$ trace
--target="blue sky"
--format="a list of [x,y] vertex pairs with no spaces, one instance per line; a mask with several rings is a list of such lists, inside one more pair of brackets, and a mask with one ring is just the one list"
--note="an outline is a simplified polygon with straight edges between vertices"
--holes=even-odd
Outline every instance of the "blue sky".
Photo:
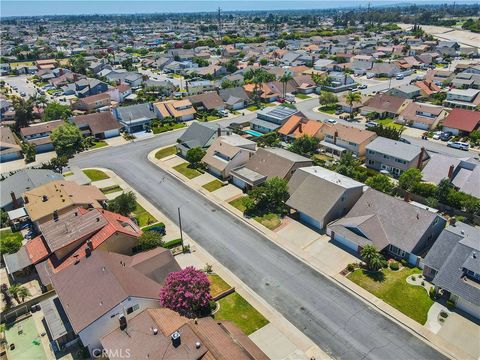
[[[165,1],[143,0],[139,1],[119,0],[105,0],[101,1],[89,0],[78,1],[72,0],[54,1],[32,0],[22,0],[8,1],[0,0],[0,13],[2,17],[17,16],[51,15],[74,14],[118,14],[168,12],[187,12],[214,11],[219,5],[225,10],[274,10],[299,9],[365,6],[371,1],[372,6],[377,5],[409,3],[437,3],[454,2],[447,0],[409,0],[338,0],[334,1],[330,0],[259,0],[255,1],[245,0],[225,0],[221,1],[211,0]],[[478,0],[463,0],[456,3],[473,3]]]

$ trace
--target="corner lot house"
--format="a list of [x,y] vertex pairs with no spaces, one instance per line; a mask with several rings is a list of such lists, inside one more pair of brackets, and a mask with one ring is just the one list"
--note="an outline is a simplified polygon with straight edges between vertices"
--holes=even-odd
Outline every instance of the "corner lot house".
[[479,229],[457,221],[454,225],[450,225],[444,229],[428,253],[425,259],[424,276],[431,278],[437,292],[441,289],[443,293],[450,297],[455,303],[456,308],[461,310],[479,319],[480,319],[480,259],[479,255],[480,251],[480,233]]
[[376,113],[381,118],[389,117],[394,118],[401,113],[411,101],[397,96],[393,96],[385,94],[377,93],[377,94],[365,102],[364,106],[361,109],[361,115],[367,115],[371,113]]
[[71,121],[78,127],[84,136],[92,136],[98,139],[105,139],[117,136],[119,136],[121,127],[110,112],[100,112],[85,115],[81,115],[73,117]]
[[234,169],[244,166],[256,150],[256,143],[252,141],[235,134],[218,137],[209,148],[202,161],[211,173],[223,179],[226,179],[230,177],[230,172]]
[[360,252],[363,247],[368,244],[373,245],[378,249],[393,257],[406,259],[411,264],[417,267],[421,259],[432,245],[445,226],[446,221],[439,215],[401,200],[372,189],[368,189],[344,218],[335,221],[328,225],[327,232],[333,240],[356,252]]
[[35,146],[36,153],[40,153],[54,150],[50,135],[53,130],[63,125],[65,121],[61,120],[53,120],[55,121],[44,122],[20,129],[20,133],[23,139],[27,142]]
[[475,130],[479,129],[480,123],[480,112],[476,111],[454,108],[445,119],[443,126],[443,130],[450,132],[455,135],[467,135],[471,132]]
[[307,158],[286,150],[279,148],[259,148],[255,154],[249,159],[245,166],[231,171],[232,180],[235,185],[243,189],[250,189],[261,184],[270,178],[277,177],[287,180],[289,180],[296,170],[302,167],[311,166],[313,162]]
[[352,207],[360,197],[363,191],[363,184],[345,176],[318,166],[299,168],[291,178],[288,184],[290,196],[286,204],[297,211],[299,214],[300,220],[317,229],[323,229],[328,223],[345,215]]
[[17,142],[13,133],[9,127],[0,127],[0,162],[5,162],[15,160],[22,158],[21,146]]
[[445,118],[448,113],[442,106],[437,106],[413,102],[408,104],[404,111],[399,115],[396,121],[398,123],[425,130],[431,130],[435,129],[440,122]]
[[164,119],[172,118],[177,121],[184,121],[193,120],[196,113],[196,111],[189,99],[184,99],[182,100],[169,100],[167,101],[154,103],[154,110],[158,118],[163,120]]
[[205,123],[201,123],[194,121],[177,140],[176,148],[181,154],[184,158],[189,150],[194,148],[199,147],[205,150],[212,144],[214,140],[223,134],[227,133],[227,129],[222,129],[219,124]]
[[52,284],[61,302],[63,308],[73,329],[90,353],[95,349],[101,349],[100,338],[115,330],[121,321],[128,321],[144,309],[160,307],[159,300],[159,292],[169,272],[181,270],[170,251],[161,247],[129,257],[109,252],[97,251],[52,276]]
[[415,168],[422,169],[425,162],[429,160],[430,156],[424,148],[382,137],[378,137],[366,146],[366,159],[365,163],[367,167],[380,171],[385,170],[392,174],[394,176],[399,176],[405,171],[410,168]]

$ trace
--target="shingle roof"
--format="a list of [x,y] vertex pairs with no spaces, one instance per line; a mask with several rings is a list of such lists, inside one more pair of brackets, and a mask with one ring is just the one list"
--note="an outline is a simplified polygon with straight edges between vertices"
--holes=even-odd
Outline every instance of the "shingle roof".
[[78,126],[83,125],[88,125],[93,135],[102,133],[109,130],[120,129],[121,127],[120,125],[113,116],[111,112],[99,112],[85,115],[81,115],[73,117],[73,123]]
[[210,124],[208,123],[204,124],[194,121],[179,138],[178,141],[179,143],[188,145],[189,148],[200,147],[205,147],[209,141],[216,133],[220,127],[219,125],[215,124]]
[[138,104],[122,107],[118,107],[115,111],[119,119],[124,121],[140,119],[155,119],[156,115],[154,111],[152,106],[148,103],[141,103],[143,104]]
[[411,161],[417,157],[420,153],[422,151],[420,147],[415,145],[405,143],[382,137],[377,137],[370,143],[366,147],[367,150],[371,150],[379,153],[402,159],[407,161]]

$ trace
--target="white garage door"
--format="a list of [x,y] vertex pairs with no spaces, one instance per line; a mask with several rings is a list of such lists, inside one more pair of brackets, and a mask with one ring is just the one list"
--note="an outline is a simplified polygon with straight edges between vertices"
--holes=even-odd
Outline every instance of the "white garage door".
[[354,243],[349,240],[348,240],[342,236],[335,233],[333,239],[342,245],[349,249],[354,250],[352,251],[358,252],[358,244]]
[[455,303],[457,308],[466,312],[474,316],[479,319],[480,319],[480,306],[471,303],[461,298],[458,298]]

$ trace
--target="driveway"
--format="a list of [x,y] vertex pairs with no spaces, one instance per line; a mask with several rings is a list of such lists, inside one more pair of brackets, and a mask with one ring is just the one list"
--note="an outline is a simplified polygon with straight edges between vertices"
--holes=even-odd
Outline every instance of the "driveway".
[[177,206],[188,203],[182,207],[182,223],[184,231],[222,264],[226,267],[321,348],[335,358],[352,359],[444,359],[443,355],[399,325],[384,316],[346,290],[285,251],[221,207],[216,205],[149,161],[146,156],[152,150],[175,143],[181,131],[113,148],[107,148],[89,153],[80,154],[71,162],[80,167],[104,167],[114,171],[170,219],[177,222]]
[[476,359],[480,358],[480,327],[478,323],[473,322],[466,318],[452,311],[438,333],[438,335],[459,348],[460,349],[469,354]]

